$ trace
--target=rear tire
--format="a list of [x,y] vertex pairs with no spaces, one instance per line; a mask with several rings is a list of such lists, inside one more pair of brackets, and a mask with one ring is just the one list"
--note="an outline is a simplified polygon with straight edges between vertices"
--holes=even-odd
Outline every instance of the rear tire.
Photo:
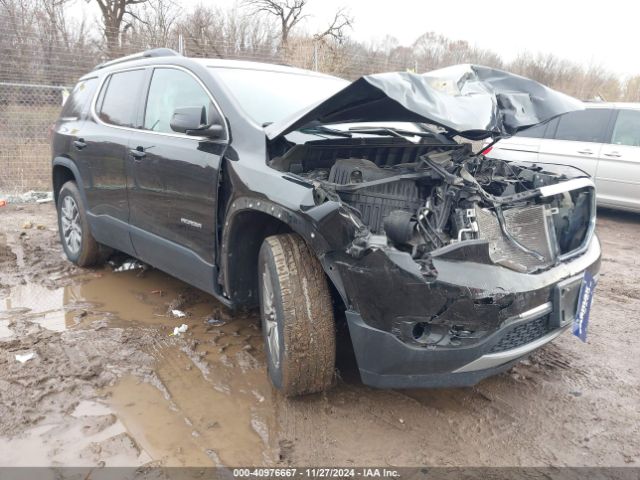
[[86,209],[76,183],[68,180],[62,187],[57,198],[58,224],[61,243],[68,259],[75,264],[81,267],[93,266],[102,263],[111,253],[110,249],[99,244],[92,236],[86,214]]
[[273,384],[287,396],[294,396],[323,391],[331,386],[334,377],[336,344],[334,315],[329,288],[321,265],[302,238],[294,234],[284,234],[269,237],[263,242],[259,255],[259,289],[263,332],[269,375]]

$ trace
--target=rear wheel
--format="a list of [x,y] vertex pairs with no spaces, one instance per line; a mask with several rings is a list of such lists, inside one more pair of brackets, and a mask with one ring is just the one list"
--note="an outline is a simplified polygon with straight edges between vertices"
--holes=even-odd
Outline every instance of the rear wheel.
[[57,199],[58,223],[61,243],[68,259],[77,265],[83,267],[95,265],[102,263],[111,251],[100,244],[92,237],[87,219],[85,206],[77,186],[72,180],[62,186]]
[[302,238],[294,234],[284,234],[269,237],[263,242],[259,256],[259,287],[263,334],[265,341],[268,369],[272,383],[287,396],[301,395],[325,390],[332,384],[335,367],[335,326],[331,298],[325,275],[319,262]]

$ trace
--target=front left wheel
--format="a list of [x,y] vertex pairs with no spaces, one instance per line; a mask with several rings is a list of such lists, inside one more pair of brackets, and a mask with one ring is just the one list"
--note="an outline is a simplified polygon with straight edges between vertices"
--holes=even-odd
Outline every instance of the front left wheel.
[[323,391],[332,385],[335,371],[336,336],[332,301],[327,281],[319,261],[302,238],[294,234],[283,234],[269,237],[264,240],[259,255],[259,288],[263,334],[265,341],[268,370],[272,383],[287,396],[295,396]]
[[108,249],[97,242],[91,234],[86,214],[86,210],[76,183],[68,180],[62,187],[57,198],[58,224],[61,243],[68,259],[80,267],[86,267],[100,264],[108,254]]

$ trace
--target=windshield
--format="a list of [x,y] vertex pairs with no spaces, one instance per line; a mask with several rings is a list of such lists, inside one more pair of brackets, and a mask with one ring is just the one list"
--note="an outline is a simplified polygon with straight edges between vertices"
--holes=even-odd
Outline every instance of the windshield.
[[349,84],[347,81],[331,76],[233,68],[212,67],[219,76],[243,109],[254,121],[261,125],[283,119],[303,108],[329,97]]

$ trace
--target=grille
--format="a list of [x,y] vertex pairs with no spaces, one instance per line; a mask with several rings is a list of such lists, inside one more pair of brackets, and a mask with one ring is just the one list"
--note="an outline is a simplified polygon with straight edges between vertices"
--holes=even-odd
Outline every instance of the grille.
[[545,335],[548,331],[548,316],[532,320],[512,329],[501,338],[499,342],[490,349],[489,353],[496,353],[513,349],[531,342]]

